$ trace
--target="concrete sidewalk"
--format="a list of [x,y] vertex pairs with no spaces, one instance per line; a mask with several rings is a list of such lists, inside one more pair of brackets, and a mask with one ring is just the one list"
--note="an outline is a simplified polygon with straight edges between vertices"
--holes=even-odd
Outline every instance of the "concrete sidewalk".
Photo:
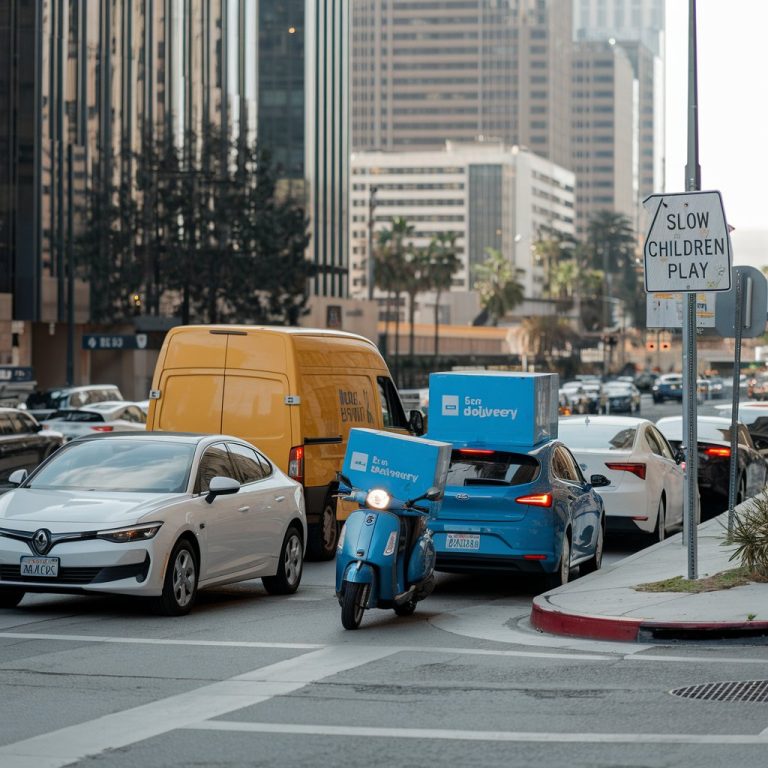
[[[696,594],[677,592],[640,592],[633,589],[636,585],[687,575],[687,548],[682,545],[682,534],[677,534],[613,565],[534,598],[531,616],[532,627],[547,633],[607,640],[644,641],[655,639],[692,639],[740,637],[768,637],[768,583],[752,583],[734,588]],[[698,526],[698,578],[738,567],[739,563],[728,559],[736,547],[723,545],[727,518],[727,513]]]

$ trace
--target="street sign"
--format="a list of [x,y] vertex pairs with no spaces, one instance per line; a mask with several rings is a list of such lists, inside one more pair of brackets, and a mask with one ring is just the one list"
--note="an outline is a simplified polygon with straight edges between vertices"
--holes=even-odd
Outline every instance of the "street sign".
[[16,366],[0,366],[0,383],[5,383],[30,382],[34,380],[34,372],[32,367]]
[[737,266],[733,268],[732,282],[734,287],[729,291],[716,294],[715,326],[719,335],[725,338],[736,338],[736,286],[739,276],[741,276],[741,338],[758,338],[766,332],[766,322],[768,318],[768,282],[760,270],[747,266]]
[[111,350],[134,350],[147,348],[147,334],[124,335],[116,334],[85,334],[82,338],[82,349],[92,351]]
[[[656,292],[647,294],[646,328],[682,328],[684,311],[684,293],[665,293]],[[701,328],[715,328],[715,297],[729,294],[697,293],[696,298],[696,327]]]
[[720,193],[716,191],[696,192],[652,195],[642,202],[650,216],[651,222],[644,247],[645,287],[646,292],[701,292],[728,291],[731,286],[731,244]]

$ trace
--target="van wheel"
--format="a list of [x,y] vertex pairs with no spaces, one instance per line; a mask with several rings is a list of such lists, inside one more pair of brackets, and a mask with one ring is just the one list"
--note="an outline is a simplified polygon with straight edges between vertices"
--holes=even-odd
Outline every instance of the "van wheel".
[[307,543],[308,559],[319,561],[331,560],[335,555],[339,532],[336,514],[336,500],[329,494],[325,500],[321,514],[319,524],[309,526]]

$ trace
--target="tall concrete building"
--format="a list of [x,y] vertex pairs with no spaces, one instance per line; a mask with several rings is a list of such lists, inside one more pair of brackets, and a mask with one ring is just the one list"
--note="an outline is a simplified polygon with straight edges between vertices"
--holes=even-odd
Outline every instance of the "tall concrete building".
[[663,56],[665,20],[665,0],[574,0],[574,31],[576,40],[605,40],[612,38],[617,40],[640,42],[656,56]]
[[[443,322],[467,323],[474,317],[461,314],[462,299],[474,286],[474,267],[486,260],[486,249],[493,248],[506,255],[519,272],[518,277],[528,298],[541,299],[547,266],[535,260],[534,244],[541,235],[554,231],[566,236],[574,236],[574,174],[524,148],[506,146],[499,142],[468,143],[448,142],[442,151],[414,152],[362,152],[352,154],[352,172],[350,241],[352,251],[350,275],[352,295],[364,299],[368,294],[369,250],[378,232],[390,226],[393,218],[402,216],[415,228],[410,242],[417,247],[425,247],[437,233],[454,233],[462,267],[453,277],[452,295],[443,296],[441,310]],[[434,296],[425,294],[419,297],[419,309],[430,317],[434,311]],[[377,290],[381,309],[385,309],[384,294]]]
[[[210,124],[233,136],[245,132],[271,151],[284,184],[305,203],[312,235],[307,255],[318,267],[310,292],[318,296],[342,297],[347,290],[347,204],[349,137],[348,77],[349,15],[346,0],[287,0],[257,3],[250,0],[115,0],[87,3],[77,0],[6,0],[0,4],[0,348],[6,322],[26,322],[15,326],[23,347],[9,356],[28,364],[31,335],[45,341],[66,320],[66,278],[71,225],[75,233],[82,219],[87,191],[105,180],[130,180],[135,172],[128,151],[140,152],[146,138],[164,136],[180,145],[191,132],[199,136]],[[87,290],[78,284],[78,320],[87,319]],[[62,369],[55,353],[45,363]]]
[[354,150],[415,151],[440,149],[446,140],[473,141],[481,137],[529,147],[534,152],[566,167],[570,162],[570,52],[572,36],[571,4],[566,0],[373,0],[352,0],[352,137]]

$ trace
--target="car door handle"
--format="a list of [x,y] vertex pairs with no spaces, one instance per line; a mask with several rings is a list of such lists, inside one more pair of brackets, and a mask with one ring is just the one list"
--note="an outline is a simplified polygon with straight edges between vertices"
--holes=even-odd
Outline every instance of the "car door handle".
[[283,495],[279,495],[281,496],[277,496],[273,499],[277,502],[281,502],[285,500],[285,496]]
[[249,506],[243,506],[239,508],[238,511],[242,513],[248,512],[250,508]]

